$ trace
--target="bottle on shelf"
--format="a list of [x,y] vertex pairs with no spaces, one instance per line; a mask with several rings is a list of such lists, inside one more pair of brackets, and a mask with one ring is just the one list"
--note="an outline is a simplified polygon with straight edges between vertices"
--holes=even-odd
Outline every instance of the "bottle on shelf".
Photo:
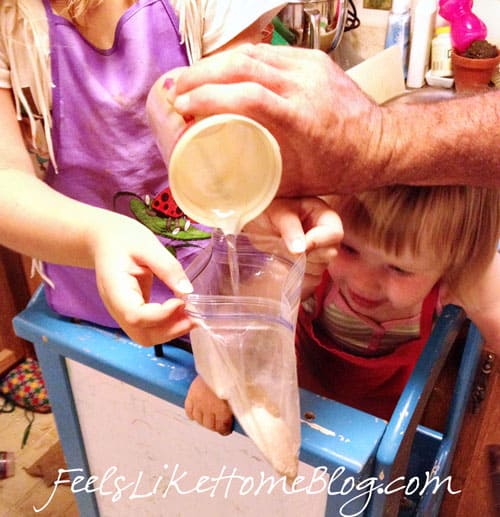
[[389,13],[385,44],[385,49],[395,45],[399,45],[402,55],[402,65],[405,79],[407,75],[408,65],[408,50],[410,35],[410,8],[411,0],[393,0],[391,10]]
[[421,88],[425,83],[425,75],[429,67],[431,44],[435,29],[437,5],[437,0],[419,0],[414,8],[413,17],[413,24],[410,49],[407,79],[407,87],[412,88]]
[[437,28],[435,32],[435,36],[432,41],[431,48],[431,70],[433,75],[439,77],[450,77],[454,74],[452,72],[451,61],[452,45],[450,31],[450,26],[446,25]]
[[473,0],[439,0],[439,15],[450,23],[451,31],[451,39],[453,47],[460,53],[464,52],[473,41],[486,39],[487,33],[487,28],[485,23],[472,12]]

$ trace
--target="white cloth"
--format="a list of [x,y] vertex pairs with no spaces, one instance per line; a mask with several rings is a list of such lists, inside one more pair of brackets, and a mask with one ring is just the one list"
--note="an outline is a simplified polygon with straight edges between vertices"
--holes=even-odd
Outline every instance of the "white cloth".
[[265,14],[275,15],[286,3],[280,0],[170,0],[180,19],[180,29],[186,42],[192,63],[203,56],[211,53],[230,41],[245,29]]

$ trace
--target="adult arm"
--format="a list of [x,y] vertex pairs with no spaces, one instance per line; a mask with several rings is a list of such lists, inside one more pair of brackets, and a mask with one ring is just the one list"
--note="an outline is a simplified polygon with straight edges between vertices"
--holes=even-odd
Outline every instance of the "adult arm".
[[500,133],[500,91],[430,104],[396,104],[379,107],[323,52],[297,48],[266,45],[245,45],[236,49],[203,59],[190,68],[182,69],[168,97],[182,116],[206,116],[217,113],[232,112],[252,117],[268,128],[278,140],[284,157],[284,175],[279,194],[298,196],[359,191],[396,183],[420,185],[463,184],[500,187],[500,154],[497,149]]

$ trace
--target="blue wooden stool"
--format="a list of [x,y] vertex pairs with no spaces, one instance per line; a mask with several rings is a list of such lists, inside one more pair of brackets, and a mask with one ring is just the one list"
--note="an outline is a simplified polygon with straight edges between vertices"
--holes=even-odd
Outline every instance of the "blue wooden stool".
[[[433,483],[424,490],[427,472],[442,480],[447,476],[479,358],[482,342],[476,328],[471,326],[464,350],[446,430],[443,434],[419,425],[420,418],[442,367],[465,319],[463,310],[448,305],[437,322],[433,333],[389,422],[301,389],[302,440],[298,483],[289,488],[279,483],[272,470],[238,425],[229,437],[220,437],[184,417],[183,401],[195,374],[192,354],[180,348],[164,346],[161,359],[151,348],[140,347],[119,331],[84,323],[76,323],[51,311],[46,302],[43,289],[39,289],[25,310],[14,319],[15,333],[34,344],[43,372],[80,513],[83,517],[116,515],[121,517],[136,514],[158,516],[227,516],[237,513],[247,516],[270,516],[409,515],[437,515],[445,487],[433,492]],[[399,511],[403,492],[410,509]]]

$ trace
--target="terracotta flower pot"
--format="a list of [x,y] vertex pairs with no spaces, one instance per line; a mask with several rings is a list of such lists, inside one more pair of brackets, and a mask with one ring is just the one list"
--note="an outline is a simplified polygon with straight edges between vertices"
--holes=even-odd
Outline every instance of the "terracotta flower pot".
[[458,54],[453,50],[451,55],[452,67],[455,83],[455,88],[457,92],[464,93],[473,93],[488,90],[493,73],[500,62],[500,52],[495,58],[475,59],[462,56]]

